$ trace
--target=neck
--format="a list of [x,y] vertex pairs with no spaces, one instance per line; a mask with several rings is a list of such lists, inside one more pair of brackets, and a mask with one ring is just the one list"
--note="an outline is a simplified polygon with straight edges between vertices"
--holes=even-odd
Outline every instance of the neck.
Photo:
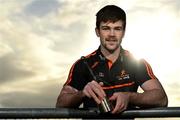
[[119,57],[120,51],[120,47],[118,47],[115,51],[111,52],[110,52],[101,46],[101,51],[102,53],[106,58],[114,63],[117,59]]

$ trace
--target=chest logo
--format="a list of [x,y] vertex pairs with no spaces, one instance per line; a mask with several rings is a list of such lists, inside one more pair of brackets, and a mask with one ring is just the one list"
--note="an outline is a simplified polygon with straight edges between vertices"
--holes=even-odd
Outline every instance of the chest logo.
[[130,78],[130,76],[125,70],[121,70],[120,75],[116,77],[120,80],[125,80]]
[[99,77],[104,77],[104,73],[100,72],[99,73]]

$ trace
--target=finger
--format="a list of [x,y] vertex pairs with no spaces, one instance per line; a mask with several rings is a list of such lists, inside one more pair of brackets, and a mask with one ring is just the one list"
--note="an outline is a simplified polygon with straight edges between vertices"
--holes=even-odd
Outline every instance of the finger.
[[111,101],[116,100],[116,95],[115,97],[114,95],[110,97],[109,100]]
[[98,94],[99,97],[104,98],[106,95],[104,91],[100,85],[100,84],[95,81],[92,81],[92,84],[91,84],[93,88],[97,88],[93,90],[96,90],[94,92]]
[[87,90],[85,89],[84,88],[83,93],[89,98],[91,98],[91,96]]
[[121,99],[118,99],[118,96],[116,94],[112,94],[114,95],[110,98],[113,100],[116,100],[116,104],[115,107],[112,112],[113,114],[118,113],[121,111],[123,103],[122,103]]
[[125,110],[125,108],[124,104],[120,103],[122,104],[117,104],[113,111],[112,112],[113,114],[117,113],[116,114],[121,112]]
[[83,92],[87,97],[92,98],[94,99],[96,103],[100,104],[101,100],[100,102],[100,98],[99,100],[95,92],[94,93],[94,89],[98,89],[94,87],[91,82],[87,84],[84,88]]
[[116,113],[119,113],[124,111],[125,109],[126,111],[126,107],[123,103],[119,108]]
[[83,92],[87,97],[91,98],[92,97],[90,93],[89,92],[91,89],[90,85],[89,84],[89,83],[84,87]]
[[89,89],[88,92],[92,98],[96,101],[97,104],[100,104],[101,102],[99,98],[98,100],[98,98],[94,92],[93,93],[92,89]]
[[100,100],[101,100],[105,97],[102,93],[98,88],[94,88],[92,89],[93,91],[96,95],[96,97],[97,95]]
[[120,105],[121,104],[116,104],[115,108],[113,109],[112,114],[114,114],[118,112]]
[[102,86],[105,84],[103,82],[99,82],[99,85]]
[[118,95],[117,97],[117,94],[114,93],[109,99],[109,100],[113,100],[112,101],[117,99]]
[[113,111],[112,112],[113,114],[123,112],[125,109],[126,111],[127,105],[125,103],[121,102],[122,103],[117,103],[117,105]]

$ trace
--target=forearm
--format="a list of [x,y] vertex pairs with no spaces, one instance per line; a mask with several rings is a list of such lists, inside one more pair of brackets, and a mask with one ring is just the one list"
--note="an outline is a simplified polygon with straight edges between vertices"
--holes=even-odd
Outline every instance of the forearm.
[[84,96],[82,92],[83,91],[73,91],[73,92],[68,90],[67,92],[66,88],[63,88],[63,89],[58,97],[56,105],[57,108],[62,107],[72,107],[70,108],[76,107],[80,107],[78,106],[82,103]]
[[129,93],[129,103],[136,106],[143,107],[166,107],[168,103],[167,97],[165,93],[163,93],[165,92],[159,89],[156,89],[152,90],[146,91],[142,93]]

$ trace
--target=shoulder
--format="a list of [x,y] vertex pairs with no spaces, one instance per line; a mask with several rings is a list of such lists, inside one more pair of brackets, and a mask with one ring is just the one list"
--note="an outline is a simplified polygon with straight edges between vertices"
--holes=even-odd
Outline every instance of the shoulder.
[[84,62],[85,59],[89,64],[90,61],[90,64],[92,60],[93,62],[97,57],[97,51],[98,50],[94,51],[91,53],[87,55],[83,56],[82,56],[77,60],[76,60],[72,66],[72,67],[76,67],[83,66]]
[[123,53],[123,57],[124,61],[128,63],[128,64],[132,64],[133,65],[138,64],[138,60],[136,59],[132,53],[127,50],[124,50]]
[[138,59],[135,57],[134,56],[132,53],[127,50],[124,50],[124,58],[126,63],[127,61],[129,65],[130,64],[134,66],[135,67],[139,67],[137,68],[142,67],[150,67],[150,65],[144,58]]
[[129,58],[130,59],[135,59],[132,53],[127,50],[123,50],[123,52],[124,56]]
[[98,51],[96,49],[95,51],[85,56],[83,56],[87,59],[89,59],[96,56]]

